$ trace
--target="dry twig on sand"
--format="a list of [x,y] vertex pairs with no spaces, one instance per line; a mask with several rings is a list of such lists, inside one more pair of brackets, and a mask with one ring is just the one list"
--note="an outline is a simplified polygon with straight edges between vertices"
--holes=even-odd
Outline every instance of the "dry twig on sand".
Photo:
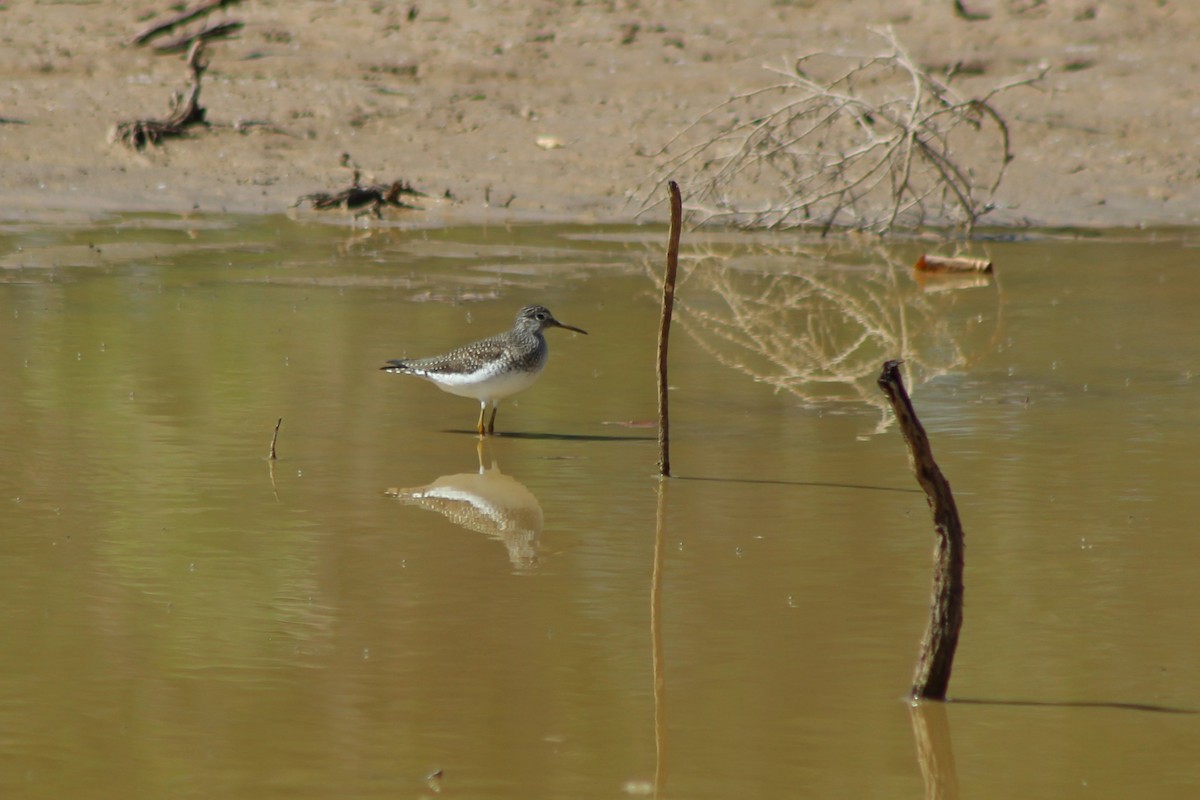
[[167,54],[187,51],[190,46],[198,40],[208,41],[232,37],[244,27],[244,23],[237,21],[229,21],[213,24],[193,33],[186,33],[172,40],[154,48],[155,52],[161,54]]
[[401,201],[400,196],[425,196],[404,180],[397,180],[390,184],[374,184],[367,186],[361,186],[356,182],[347,188],[335,193],[318,192],[301,196],[296,203],[309,202],[314,209],[323,210],[333,209],[354,210],[366,210],[378,215],[384,206],[405,209],[416,209],[414,205]]
[[[152,39],[169,32],[180,26],[201,18],[216,10],[237,4],[241,0],[206,0],[196,5],[187,9],[161,22],[153,24],[135,36],[130,43],[134,45],[143,45]],[[240,28],[242,23],[237,23]]]
[[189,127],[197,125],[207,126],[206,111],[199,103],[202,76],[209,64],[202,59],[204,40],[197,40],[192,45],[186,59],[190,74],[191,87],[185,92],[175,92],[172,96],[169,115],[164,119],[137,120],[117,123],[109,137],[111,142],[119,142],[135,150],[143,149],[148,145],[156,144],[163,138],[183,135]]
[[319,192],[303,195],[294,203],[293,208],[307,201],[314,209],[321,210],[337,209],[352,210],[373,214],[379,218],[384,207],[407,209],[414,209],[418,207],[400,200],[401,196],[416,197],[425,197],[426,195],[413,187],[408,181],[402,179],[386,184],[377,183],[364,186],[361,182],[362,176],[361,168],[353,161],[349,155],[344,153],[341,157],[341,165],[352,170],[351,186],[335,193]]
[[994,196],[1012,156],[1007,123],[993,105],[994,97],[1010,89],[1035,83],[1042,75],[997,86],[978,98],[965,99],[917,65],[889,30],[874,31],[885,39],[886,51],[873,57],[851,58],[819,52],[800,57],[789,71],[775,70],[784,79],[774,85],[740,94],[718,105],[678,133],[661,151],[674,151],[655,176],[655,189],[646,193],[646,207],[657,205],[658,185],[672,177],[693,189],[686,200],[701,222],[720,221],[750,227],[777,228],[810,227],[826,232],[835,226],[878,232],[927,224],[972,226],[993,207]]

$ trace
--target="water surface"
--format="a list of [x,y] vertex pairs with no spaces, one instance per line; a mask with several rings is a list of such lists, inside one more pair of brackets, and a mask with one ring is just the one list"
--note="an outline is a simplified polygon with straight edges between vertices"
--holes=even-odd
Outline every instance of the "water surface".
[[[358,229],[284,219],[127,217],[72,227],[9,224],[0,234],[0,785],[8,797],[608,797],[657,793],[661,797],[1194,797],[1200,790],[1200,682],[1196,681],[1198,425],[1200,261],[1193,234],[1110,234],[1091,240],[1041,238],[975,246],[997,264],[994,280],[917,281],[908,269],[921,247],[814,255],[786,238],[689,236],[671,352],[674,481],[655,479],[653,367],[662,230],[647,228]],[[932,524],[873,380],[885,358],[903,358],[914,402],[957,497],[967,536],[967,614],[948,704],[912,713],[904,701],[928,604]],[[425,355],[507,328],[518,307],[535,301],[590,336],[550,330],[551,363],[537,385],[500,407],[497,438],[479,446],[474,402],[377,369],[388,358]],[[278,461],[265,458],[279,419]]]

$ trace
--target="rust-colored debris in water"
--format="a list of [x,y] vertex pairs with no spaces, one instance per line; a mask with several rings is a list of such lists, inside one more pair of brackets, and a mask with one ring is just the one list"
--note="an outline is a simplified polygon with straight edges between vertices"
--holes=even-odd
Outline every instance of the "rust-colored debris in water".
[[994,266],[990,260],[985,259],[962,257],[947,257],[923,254],[914,265],[914,269],[920,272],[933,273],[972,273],[991,274]]

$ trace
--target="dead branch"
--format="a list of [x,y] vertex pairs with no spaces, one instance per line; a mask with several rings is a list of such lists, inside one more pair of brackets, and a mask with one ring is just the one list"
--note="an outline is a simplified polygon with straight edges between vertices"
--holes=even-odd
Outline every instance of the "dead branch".
[[161,54],[167,54],[187,51],[193,42],[200,40],[207,41],[229,38],[244,28],[244,23],[240,21],[229,21],[213,24],[194,33],[186,34],[164,44],[154,47],[155,52]]
[[657,186],[669,177],[683,176],[693,188],[686,200],[701,220],[764,228],[808,227],[826,232],[836,226],[881,232],[927,224],[960,224],[969,230],[988,211],[1012,155],[1007,124],[991,102],[1001,92],[1036,82],[1042,75],[996,87],[981,98],[964,99],[917,65],[890,31],[873,31],[885,39],[886,49],[881,55],[855,59],[823,79],[814,76],[825,62],[842,58],[819,52],[801,56],[789,71],[775,70],[781,82],[735,96],[696,119],[668,142],[663,152],[673,151],[654,176],[655,191],[645,193],[644,211],[659,204]]
[[954,0],[953,8],[956,15],[961,18],[968,21],[981,21],[990,19],[991,15],[984,12],[973,12],[967,9],[962,0]]
[[163,21],[152,25],[135,36],[130,43],[134,45],[142,45],[154,38],[171,31],[177,27],[201,18],[216,10],[237,4],[241,0],[206,0]]
[[384,206],[403,209],[416,209],[415,205],[401,201],[400,196],[410,196],[423,197],[427,195],[413,188],[410,183],[404,180],[398,180],[390,184],[354,185],[335,193],[318,192],[301,196],[294,205],[309,202],[314,209],[321,210],[337,209],[348,210],[366,210],[379,216]]
[[319,192],[303,195],[293,203],[293,208],[307,202],[315,209],[320,210],[340,209],[345,210],[358,210],[380,216],[383,208],[415,209],[419,207],[403,201],[401,197],[426,197],[426,194],[414,188],[410,182],[402,179],[394,181],[389,184],[377,183],[363,186],[361,169],[346,152],[340,156],[340,165],[352,170],[351,185],[335,193]]
[[926,432],[917,417],[904,387],[899,368],[901,362],[893,360],[884,363],[878,384],[890,403],[909,451],[910,464],[931,508],[937,535],[930,621],[923,638],[918,664],[910,696],[913,700],[924,699],[945,700],[963,617],[963,601],[964,537],[955,502],[949,485],[933,457]]
[[277,459],[277,451],[276,447],[280,428],[283,420],[282,417],[278,419],[274,429],[269,448],[269,460],[273,461]]
[[109,137],[111,142],[119,142],[135,150],[142,150],[148,145],[154,145],[164,138],[184,135],[190,126],[207,126],[206,111],[199,103],[202,77],[209,64],[202,59],[204,40],[198,40],[193,43],[186,59],[190,75],[190,88],[185,92],[174,92],[170,102],[170,112],[165,119],[137,120],[117,123]]

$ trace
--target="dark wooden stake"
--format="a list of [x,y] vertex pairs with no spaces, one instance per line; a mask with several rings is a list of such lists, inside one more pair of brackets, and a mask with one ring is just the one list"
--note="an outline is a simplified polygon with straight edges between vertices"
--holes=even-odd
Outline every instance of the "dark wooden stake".
[[270,445],[269,454],[269,459],[272,461],[277,460],[276,448],[277,440],[282,422],[282,418],[278,418],[273,434]]
[[886,361],[877,382],[891,404],[909,451],[910,465],[919,484],[926,493],[937,535],[930,621],[922,641],[921,650],[910,696],[913,700],[926,699],[945,700],[963,616],[964,536],[950,485],[934,460],[925,430],[919,421],[904,387],[899,368],[901,361]]
[[663,290],[661,318],[657,354],[658,421],[659,463],[660,476],[670,477],[669,427],[667,367],[668,343],[673,307],[682,221],[682,200],[678,184],[673,180],[668,183],[670,195],[671,216],[666,271]]

